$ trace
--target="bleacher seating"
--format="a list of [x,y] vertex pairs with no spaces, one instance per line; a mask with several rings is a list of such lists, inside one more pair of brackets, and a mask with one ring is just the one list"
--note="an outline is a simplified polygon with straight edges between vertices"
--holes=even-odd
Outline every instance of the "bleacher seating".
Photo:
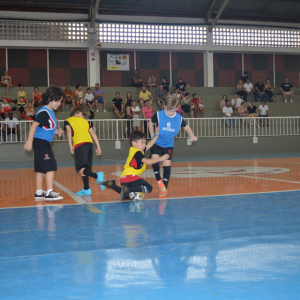
[[[226,94],[229,100],[232,99],[236,89],[233,87],[216,87],[212,88],[198,87],[190,87],[190,94],[195,93],[202,98],[205,103],[205,112],[204,117],[209,118],[222,117],[222,115],[219,106],[223,94]],[[267,103],[269,107],[269,112],[271,116],[300,116],[300,93],[298,88],[294,89],[294,103],[285,103],[281,94],[277,95],[280,91],[279,88],[274,88],[274,94],[278,102]],[[115,92],[120,92],[120,97],[124,100],[128,92],[131,92],[134,99],[138,101],[138,89],[134,87],[102,87],[105,93],[105,98],[108,102],[106,113],[102,112],[102,104],[99,104],[99,112],[95,114],[95,119],[115,119],[117,118],[112,111],[112,100],[115,96]],[[5,96],[5,88],[0,86],[0,98],[5,97],[15,99],[19,88],[15,87],[10,89],[8,96]],[[68,117],[69,105],[68,103],[65,108],[65,113],[61,113],[61,106],[58,110],[57,119],[62,120]],[[30,101],[31,99],[31,94],[34,88],[35,87],[24,87]],[[155,100],[155,90],[158,88],[153,88],[152,91],[154,100],[153,107],[158,111],[158,107]],[[43,93],[48,87],[39,87],[40,91]],[[254,97],[248,97],[248,101],[254,101]],[[189,113],[185,113],[185,117],[190,117]],[[75,87],[71,87],[71,91],[75,91]],[[83,91],[86,91],[87,87],[82,87]],[[10,103],[11,108],[12,107],[17,104]],[[171,88],[172,93],[175,88]],[[237,115],[236,111],[233,115]],[[95,89],[92,86],[92,91]],[[88,109],[87,104],[85,109]],[[260,102],[256,104],[260,105]]]

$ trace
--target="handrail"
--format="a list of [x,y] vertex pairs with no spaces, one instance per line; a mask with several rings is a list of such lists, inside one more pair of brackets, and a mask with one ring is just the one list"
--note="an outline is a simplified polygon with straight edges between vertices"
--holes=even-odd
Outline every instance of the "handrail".
[[[185,118],[186,123],[191,127],[195,135],[199,138],[251,137],[270,136],[285,136],[300,135],[300,116],[290,116],[288,117],[253,117],[211,118]],[[94,128],[99,140],[106,140],[119,141],[128,138],[129,134],[132,130],[145,130],[149,123],[143,119],[134,120],[132,119],[93,119]],[[7,143],[26,142],[32,121],[18,121],[18,129],[17,127],[11,135],[10,124],[16,121],[0,121],[1,133],[0,135],[2,143]],[[67,141],[67,136],[65,131],[61,137],[56,136],[54,142]],[[176,138],[188,138],[187,134],[182,127]],[[63,128],[64,120],[58,120],[58,128]],[[147,137],[150,138],[148,129],[147,131]]]

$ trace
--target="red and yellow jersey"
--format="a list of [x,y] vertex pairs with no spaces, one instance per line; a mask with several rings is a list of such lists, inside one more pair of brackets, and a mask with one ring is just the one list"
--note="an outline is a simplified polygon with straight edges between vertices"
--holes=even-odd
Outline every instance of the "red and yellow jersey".
[[121,177],[130,176],[134,177],[137,176],[139,177],[145,170],[146,169],[146,165],[142,162],[142,159],[145,158],[144,151],[142,151],[134,147],[130,147],[129,154],[123,171],[120,177]]

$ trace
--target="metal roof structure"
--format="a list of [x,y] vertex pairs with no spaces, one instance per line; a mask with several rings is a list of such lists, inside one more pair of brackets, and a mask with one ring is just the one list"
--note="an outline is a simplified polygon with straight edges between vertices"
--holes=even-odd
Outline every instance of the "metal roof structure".
[[42,12],[56,12],[73,13],[92,14],[93,8],[97,8],[99,14],[113,15],[154,16],[179,17],[204,18],[210,18],[209,22],[215,19],[223,6],[224,10],[219,14],[221,20],[263,21],[276,22],[287,22],[300,23],[300,0],[254,0],[250,1],[246,0],[171,0],[96,0],[0,0],[0,10]]

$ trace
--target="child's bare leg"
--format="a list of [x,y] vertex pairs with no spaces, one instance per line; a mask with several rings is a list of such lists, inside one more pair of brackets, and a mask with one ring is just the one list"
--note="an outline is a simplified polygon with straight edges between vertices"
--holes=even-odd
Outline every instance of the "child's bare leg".
[[42,173],[36,173],[36,186],[37,190],[43,190],[43,182],[44,174]]
[[46,180],[47,190],[51,190],[53,189],[54,175],[54,171],[50,171],[52,172],[47,172],[46,175]]

